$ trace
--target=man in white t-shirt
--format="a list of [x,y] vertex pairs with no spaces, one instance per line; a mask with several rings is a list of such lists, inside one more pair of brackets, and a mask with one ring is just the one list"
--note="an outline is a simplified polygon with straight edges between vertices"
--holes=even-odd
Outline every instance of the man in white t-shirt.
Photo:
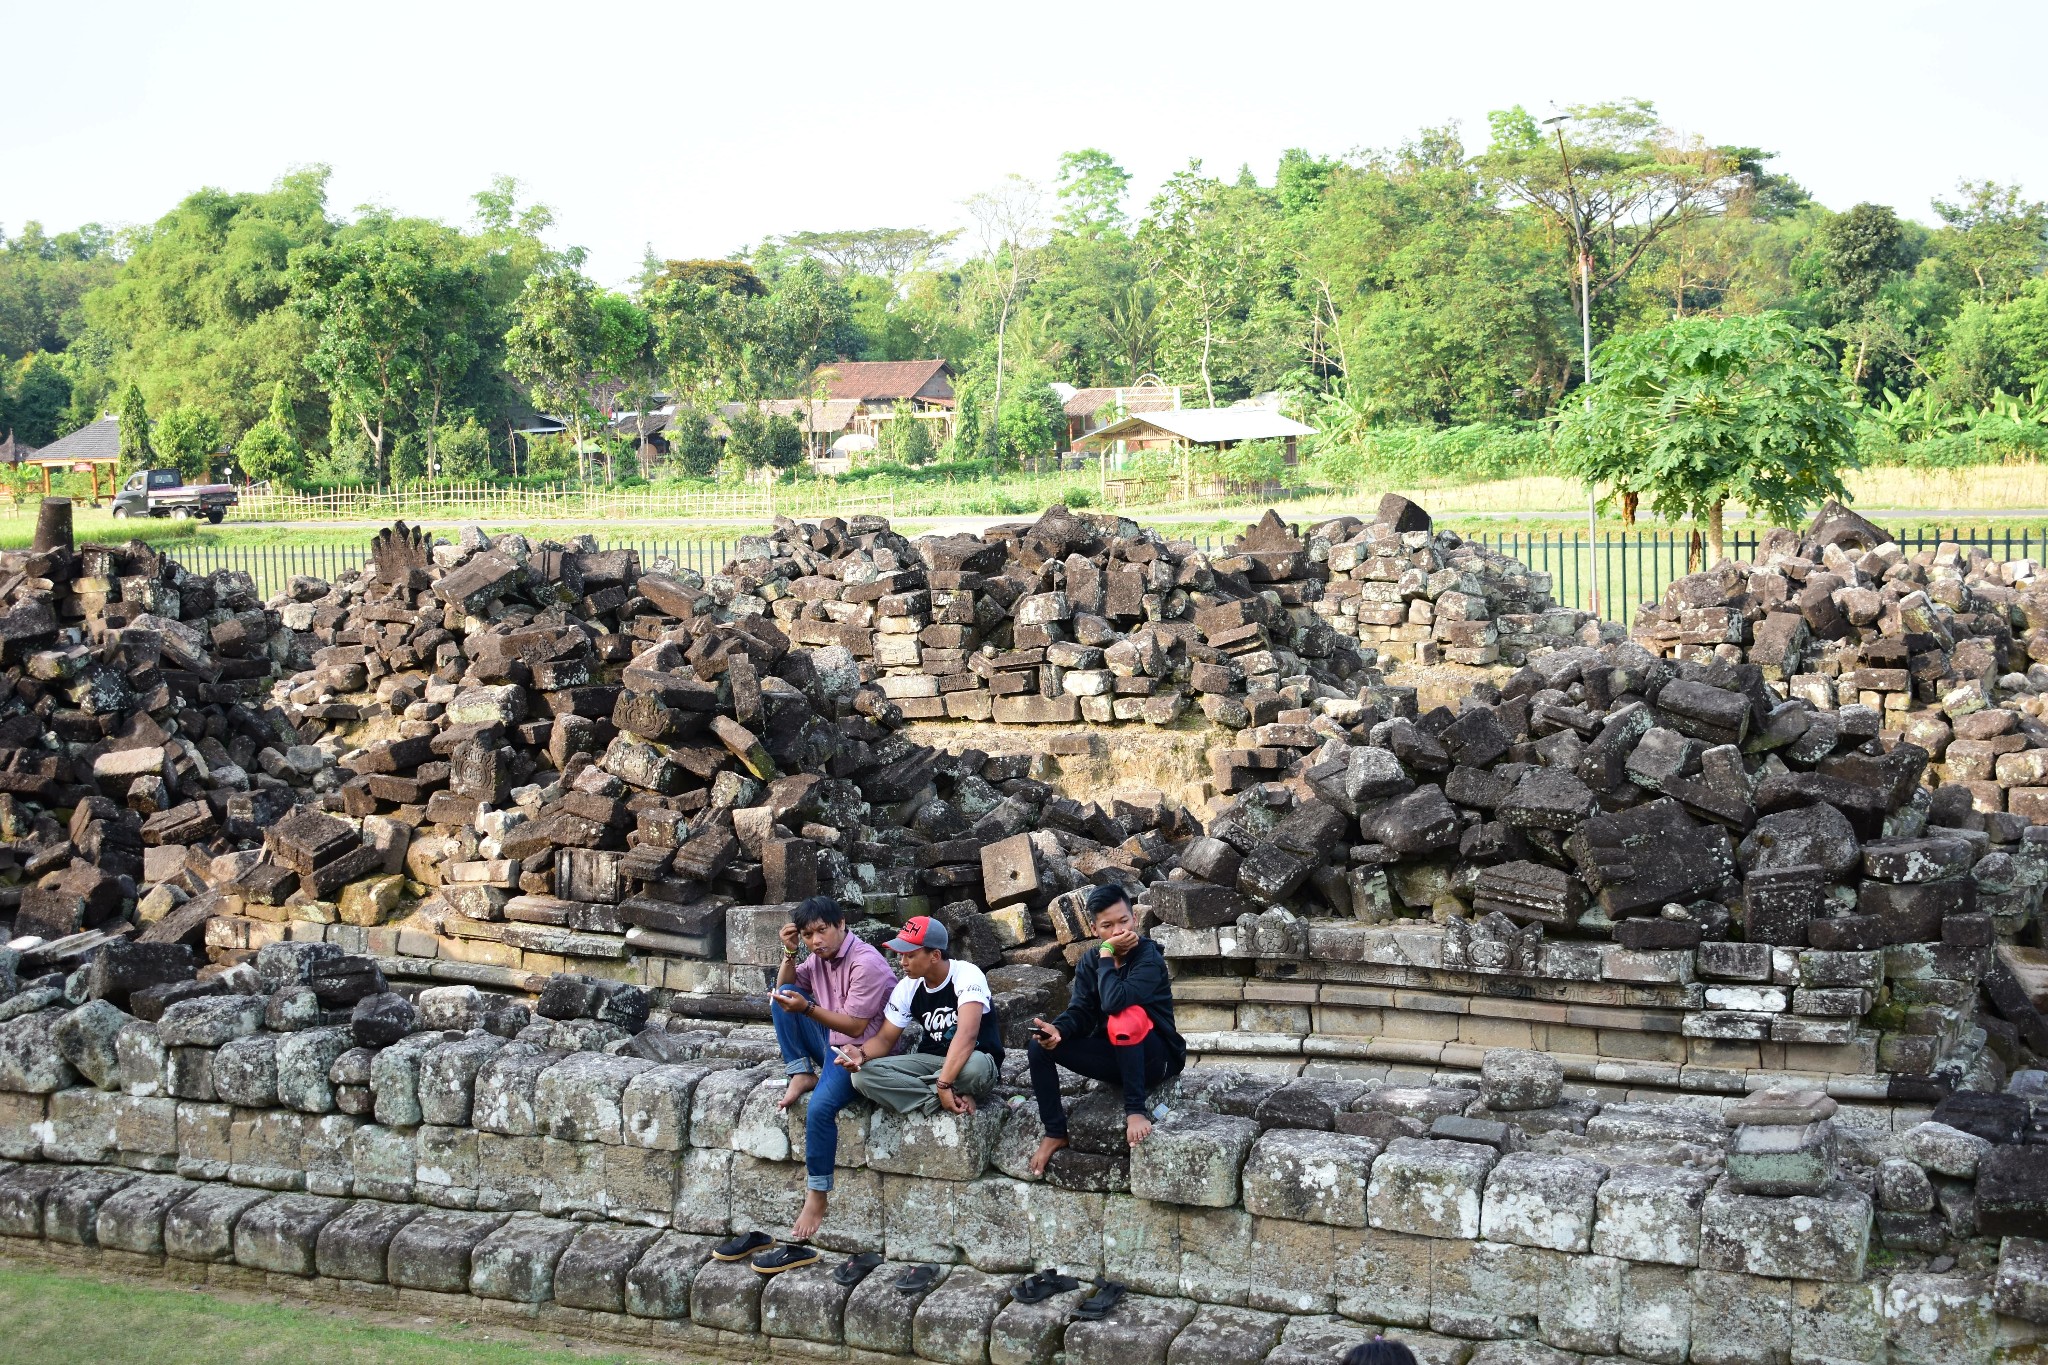
[[[885,1007],[882,1028],[862,1045],[840,1049],[839,1059],[858,1093],[899,1113],[945,1111],[966,1115],[974,1113],[976,1100],[993,1089],[1003,1057],[1000,1029],[987,979],[978,967],[947,958],[948,934],[941,922],[917,915],[884,947],[901,957],[903,974]],[[892,1056],[903,1031],[915,1022],[924,1034],[914,1049]]]

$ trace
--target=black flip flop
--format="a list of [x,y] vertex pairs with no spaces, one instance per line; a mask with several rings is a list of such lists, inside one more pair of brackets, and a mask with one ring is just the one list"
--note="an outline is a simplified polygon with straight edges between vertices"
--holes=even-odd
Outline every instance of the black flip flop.
[[774,1238],[757,1229],[719,1243],[711,1252],[713,1259],[724,1262],[734,1262],[747,1259],[776,1244]]
[[1080,1288],[1079,1280],[1049,1268],[1028,1276],[1013,1287],[1012,1298],[1018,1302],[1031,1305],[1046,1301],[1057,1294]]
[[939,1277],[939,1270],[935,1265],[919,1264],[907,1268],[894,1284],[894,1288],[899,1294],[910,1295],[923,1292],[936,1283]]
[[835,1283],[848,1287],[856,1286],[885,1261],[881,1253],[863,1252],[848,1259],[834,1269],[832,1276]]
[[750,1264],[755,1271],[763,1275],[772,1275],[817,1263],[821,1258],[821,1253],[809,1244],[794,1243],[774,1247],[755,1256]]
[[1044,1272],[1035,1272],[1018,1281],[1012,1288],[1011,1297],[1016,1302],[1028,1305],[1035,1305],[1051,1297],[1053,1292],[1050,1286],[1050,1276]]
[[1096,1292],[1076,1307],[1076,1315],[1079,1319],[1093,1321],[1102,1319],[1114,1308],[1124,1295],[1126,1287],[1122,1283],[1097,1281]]

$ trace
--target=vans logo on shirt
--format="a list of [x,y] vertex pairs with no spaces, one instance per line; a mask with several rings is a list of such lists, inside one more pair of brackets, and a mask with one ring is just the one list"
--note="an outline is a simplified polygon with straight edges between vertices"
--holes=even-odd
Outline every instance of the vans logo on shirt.
[[938,1040],[950,1041],[957,1029],[958,1019],[957,1009],[953,1003],[939,1003],[923,1014],[920,1023],[927,1037]]

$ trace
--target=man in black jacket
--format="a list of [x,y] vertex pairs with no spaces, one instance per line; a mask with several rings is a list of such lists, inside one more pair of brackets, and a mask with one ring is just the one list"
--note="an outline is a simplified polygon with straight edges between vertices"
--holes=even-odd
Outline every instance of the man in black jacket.
[[1032,1020],[1035,1037],[1028,1049],[1030,1075],[1045,1134],[1029,1168],[1040,1175],[1055,1152],[1068,1145],[1066,1117],[1060,1095],[1058,1067],[1122,1088],[1128,1143],[1135,1145],[1151,1133],[1152,1126],[1146,1103],[1148,1090],[1184,1068],[1187,1045],[1176,1030],[1167,965],[1158,945],[1137,933],[1136,920],[1123,889],[1113,885],[1094,887],[1084,904],[1093,932],[1102,939],[1101,950],[1084,958],[1076,968],[1068,1007],[1055,1021]]

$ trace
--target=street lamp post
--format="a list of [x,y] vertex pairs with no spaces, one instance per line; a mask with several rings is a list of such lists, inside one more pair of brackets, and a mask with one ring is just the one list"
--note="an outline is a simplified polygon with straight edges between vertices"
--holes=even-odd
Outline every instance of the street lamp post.
[[[1590,410],[1590,385],[1592,378],[1592,353],[1590,319],[1590,258],[1567,149],[1562,134],[1562,124],[1569,120],[1569,115],[1561,114],[1542,121],[1544,125],[1552,127],[1556,135],[1566,179],[1570,219],[1580,276],[1582,339],[1582,382],[1588,389],[1581,401]],[[1597,492],[1594,483],[1588,480],[1588,527],[1586,565],[1587,598],[1590,610],[1597,618],[1600,610],[1597,570]]]

